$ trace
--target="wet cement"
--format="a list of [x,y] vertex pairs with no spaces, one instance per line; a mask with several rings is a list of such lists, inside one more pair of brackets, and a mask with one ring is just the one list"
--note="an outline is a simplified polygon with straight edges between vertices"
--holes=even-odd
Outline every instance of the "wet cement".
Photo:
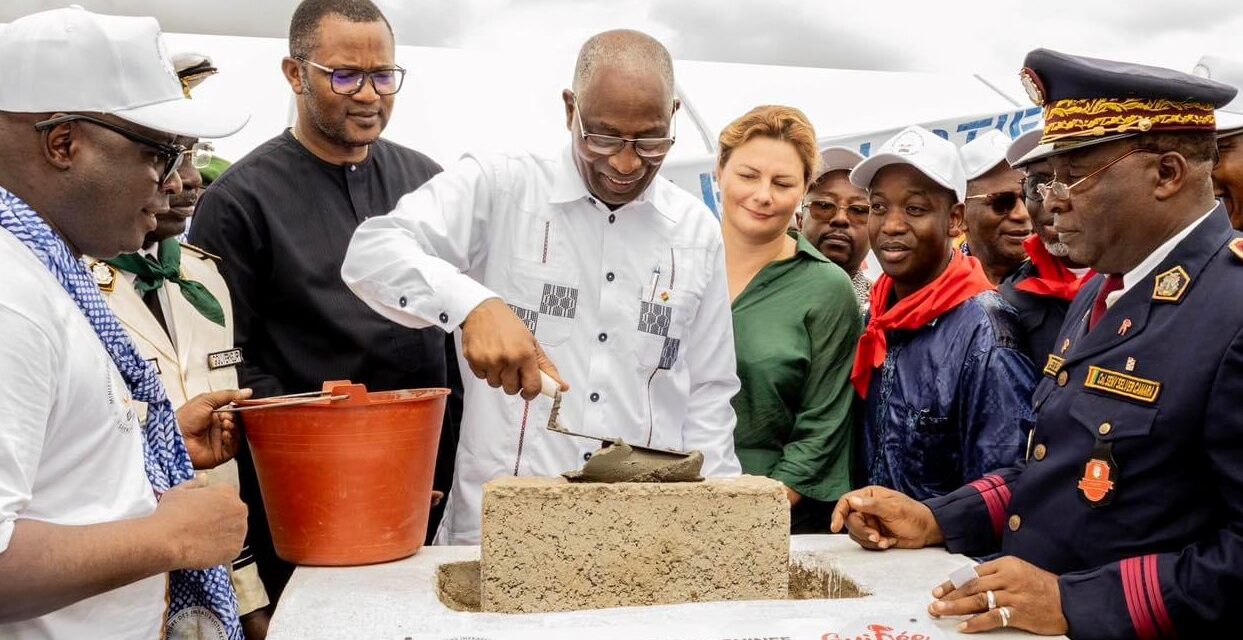
[[[831,567],[820,566],[814,563],[814,558],[808,558],[803,562],[797,561],[790,564],[789,591],[786,599],[792,600],[857,598],[873,595],[848,577]],[[442,604],[451,610],[465,612],[481,612],[480,595],[480,561],[467,561],[440,565],[437,570],[437,594]]]
[[698,482],[704,480],[701,474],[704,458],[700,451],[692,451],[684,455],[635,448],[618,439],[608,446],[594,453],[582,469],[562,474],[570,482],[590,482],[611,483],[628,482],[649,483],[672,482]]

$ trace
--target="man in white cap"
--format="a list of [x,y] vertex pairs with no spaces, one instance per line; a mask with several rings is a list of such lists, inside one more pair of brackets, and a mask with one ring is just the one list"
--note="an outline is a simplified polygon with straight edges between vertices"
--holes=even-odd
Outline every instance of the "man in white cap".
[[821,253],[839,266],[850,276],[856,297],[862,310],[866,312],[872,283],[861,268],[870,248],[867,230],[870,206],[866,190],[855,186],[849,181],[849,172],[864,159],[862,155],[847,147],[834,146],[821,150],[821,173],[813,182],[808,190],[802,212],[801,232]]
[[998,466],[1018,461],[1033,420],[1030,399],[1037,378],[1032,363],[1020,349],[1019,324],[1012,308],[1001,299],[976,259],[953,250],[950,239],[960,231],[966,188],[965,175],[955,145],[920,127],[909,127],[882,145],[877,154],[861,162],[851,173],[852,184],[869,190],[871,214],[868,225],[870,241],[884,272],[873,287],[866,329],[861,338],[851,379],[865,401],[863,462],[869,483],[895,489],[919,500],[942,495]]
[[[1243,231],[1243,135],[1243,103],[1243,97],[1236,97],[1216,112],[1217,141],[1219,157],[1212,174],[1215,195],[1226,207],[1233,228]],[[1239,88],[1243,88],[1243,63],[1222,57],[1206,55],[1202,57],[1194,70],[1198,75]]]
[[0,369],[7,375],[0,389],[0,602],[0,638],[241,638],[234,595],[223,566],[237,555],[244,537],[246,509],[231,486],[207,486],[193,480],[194,468],[212,468],[228,459],[237,446],[232,419],[213,418],[211,410],[241,396],[228,391],[174,413],[154,368],[145,362],[102,298],[95,278],[81,260],[83,253],[105,258],[137,250],[180,185],[177,170],[187,151],[177,137],[221,137],[239,130],[246,120],[210,103],[186,100],[154,19],[105,16],[71,8],[32,14],[0,28],[0,168],[0,269],[7,281],[0,294]]
[[1023,162],[1023,157],[1034,150],[1043,134],[1043,127],[1037,127],[1015,139],[1006,152],[1006,160],[1010,165],[1024,173],[1023,183],[1024,201],[1035,231],[1023,244],[1029,257],[998,286],[999,294],[1017,310],[1024,334],[1024,347],[1033,363],[1043,363],[1054,350],[1055,341],[1062,328],[1069,305],[1083,285],[1096,274],[1090,269],[1068,258],[1069,248],[1059,238],[1053,224],[1054,214],[1045,208],[1038,187],[1053,180],[1053,172],[1046,158]]
[[1027,257],[1023,244],[1032,232],[1032,224],[1025,205],[1021,188],[1024,175],[1006,161],[1006,153],[1012,139],[1001,130],[992,129],[962,146],[959,152],[967,182],[964,217],[968,239],[962,250],[978,259],[992,284],[998,284],[1020,266]]

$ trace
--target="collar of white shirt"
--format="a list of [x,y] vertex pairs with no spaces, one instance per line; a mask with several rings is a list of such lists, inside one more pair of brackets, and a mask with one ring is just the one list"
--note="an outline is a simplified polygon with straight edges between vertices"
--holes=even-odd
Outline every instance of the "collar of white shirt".
[[[561,155],[556,171],[549,201],[551,203],[567,203],[590,198],[594,203],[599,201],[589,190],[586,181],[579,171],[573,153],[573,146],[566,146]],[[658,175],[636,199],[626,205],[647,203],[652,200],[659,181]],[[655,207],[664,215],[669,216],[659,205]],[[649,165],[644,164],[646,170],[652,170]]]
[[1208,218],[1217,208],[1216,203],[1213,208],[1162,244],[1138,265],[1123,275],[1123,287],[1109,294],[1106,298],[1107,308],[1111,306],[1135,285],[1143,279],[1165,259],[1188,235]]

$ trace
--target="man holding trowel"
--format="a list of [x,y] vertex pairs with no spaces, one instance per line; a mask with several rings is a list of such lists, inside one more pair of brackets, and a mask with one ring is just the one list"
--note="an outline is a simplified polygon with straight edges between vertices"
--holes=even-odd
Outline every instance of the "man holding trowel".
[[547,159],[527,154],[467,155],[456,165],[401,200],[392,214],[364,221],[354,236],[341,273],[351,289],[379,313],[408,326],[461,329],[459,352],[476,377],[465,381],[466,395],[456,474],[437,542],[451,544],[478,543],[483,482],[503,475],[554,475],[580,467],[599,444],[545,430],[552,402],[539,398],[541,370],[563,382],[560,421],[574,431],[650,447],[702,451],[704,476],[733,475],[741,471],[731,441],[735,419],[729,400],[738,390],[719,224],[702,203],[656,174],[674,142],[675,97],[671,57],[661,43],[637,31],[611,31],[590,38],[580,51],[572,88],[562,94],[571,144],[559,158]]

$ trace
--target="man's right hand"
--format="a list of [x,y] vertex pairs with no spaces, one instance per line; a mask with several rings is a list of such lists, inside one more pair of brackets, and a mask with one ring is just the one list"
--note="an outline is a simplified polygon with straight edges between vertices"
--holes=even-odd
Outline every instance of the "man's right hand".
[[520,394],[526,400],[532,400],[538,395],[542,386],[540,371],[547,373],[560,384],[562,392],[569,391],[569,386],[562,381],[554,364],[546,356],[531,333],[505,302],[498,298],[489,298],[476,307],[466,318],[462,325],[463,355],[475,376],[486,380],[494,388],[502,388],[509,395]]
[[896,491],[877,486],[871,486],[845,494],[838,502],[833,512],[830,527],[833,532],[839,532],[845,527],[853,540],[866,549],[882,550],[893,548],[920,548],[943,543],[943,534],[930,509],[924,504]]
[[239,498],[237,489],[227,484],[208,485],[201,479],[197,478],[171,488],[160,497],[156,510],[152,517],[159,520],[168,533],[166,540],[172,547],[172,560],[176,569],[204,569],[231,563],[241,552],[247,527],[247,507]]

